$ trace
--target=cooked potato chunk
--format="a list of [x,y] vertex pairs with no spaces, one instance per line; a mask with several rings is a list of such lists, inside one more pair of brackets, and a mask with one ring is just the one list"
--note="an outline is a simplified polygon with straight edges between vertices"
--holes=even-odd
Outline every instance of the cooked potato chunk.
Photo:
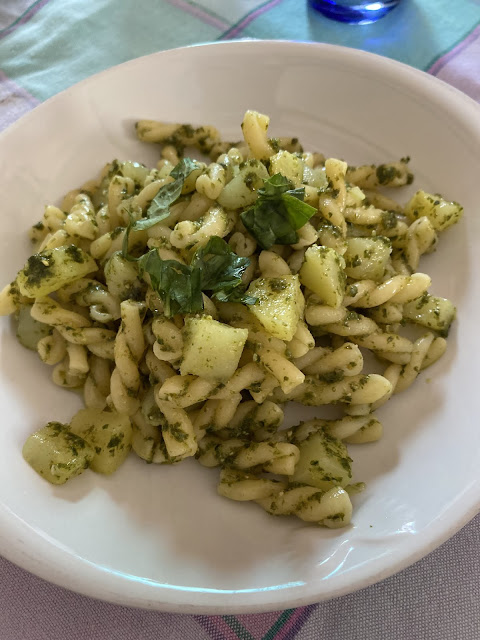
[[313,245],[307,249],[305,256],[305,260],[299,272],[301,283],[319,296],[323,304],[334,307],[339,307],[343,300],[345,288],[344,259],[333,249],[317,245]]
[[347,276],[357,279],[369,279],[377,281],[381,280],[384,274],[387,263],[392,250],[392,246],[388,238],[380,237],[371,238],[361,237],[353,237],[347,239],[347,250],[344,256],[346,267],[345,272]]
[[93,258],[78,247],[72,244],[68,246],[62,246],[35,254],[30,257],[24,267],[17,275],[17,283],[21,294],[31,298],[43,297],[83,277],[92,272],[97,270],[97,266]]
[[447,336],[450,326],[454,319],[456,314],[456,308],[450,300],[425,293],[424,295],[405,304],[403,310],[403,315],[406,319],[439,332],[441,336]]
[[463,207],[456,202],[449,202],[437,194],[431,194],[421,190],[416,192],[407,204],[405,208],[405,213],[412,222],[423,216],[427,217],[436,231],[442,231],[459,221],[463,213]]
[[24,458],[37,473],[53,484],[59,485],[64,484],[67,480],[80,474],[89,466],[95,455],[94,449],[82,438],[68,430],[68,426],[57,422],[50,422],[46,426],[32,434],[25,443],[22,452]]
[[37,348],[38,341],[51,333],[52,329],[49,325],[35,320],[31,315],[31,305],[25,305],[20,307],[17,317],[17,329],[16,334],[20,343],[27,348],[35,351]]
[[280,173],[293,183],[295,187],[299,187],[302,185],[304,169],[304,163],[299,157],[287,151],[280,151],[270,158],[270,164],[269,171],[270,175]]
[[338,486],[345,487],[350,481],[352,476],[351,469],[351,460],[345,445],[339,440],[320,432],[313,434],[298,445],[300,452],[300,457],[291,480],[316,487],[323,491],[327,491],[333,487]]
[[250,306],[250,310],[264,327],[272,336],[288,341],[292,340],[296,332],[298,323],[303,314],[305,302],[300,287],[298,275],[286,275],[277,277],[258,278],[249,285],[248,293],[258,299],[257,303]]
[[268,173],[263,163],[258,160],[253,159],[245,162],[241,167],[238,174],[225,186],[217,200],[220,205],[226,209],[236,209],[242,207],[246,207],[253,204],[257,198],[257,190],[264,186],[264,180],[268,179]]
[[70,425],[70,430],[75,434],[82,437],[93,448],[94,454],[90,466],[92,470],[105,474],[111,474],[124,462],[131,448],[132,434],[132,428],[128,416],[112,412],[107,412],[92,408],[80,410],[73,418]]
[[232,376],[237,368],[248,334],[248,330],[234,328],[213,319],[209,316],[194,318],[188,318],[185,323],[185,327],[183,332],[184,342],[183,357],[180,370],[182,375],[192,374],[210,380],[226,381]]

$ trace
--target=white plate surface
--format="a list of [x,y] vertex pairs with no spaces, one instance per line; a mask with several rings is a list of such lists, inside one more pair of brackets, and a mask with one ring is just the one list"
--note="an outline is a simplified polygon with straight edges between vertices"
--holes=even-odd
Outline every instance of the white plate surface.
[[249,107],[271,115],[271,135],[299,135],[306,149],[317,149],[355,164],[381,162],[410,154],[418,188],[440,192],[466,206],[463,222],[442,235],[438,252],[422,260],[422,268],[433,276],[432,291],[456,301],[459,317],[451,333],[447,355],[419,378],[415,386],[378,411],[385,426],[385,438],[372,445],[350,447],[356,479],[368,482],[367,491],[356,497],[352,527],[336,531],[323,530],[291,518],[272,518],[255,505],[230,502],[216,495],[217,470],[206,470],[192,460],[170,469],[146,464],[132,456],[112,478],[89,473],[57,489],[41,480],[22,460],[21,447],[28,434],[51,419],[68,421],[81,402],[74,394],[55,388],[49,377],[50,372],[35,355],[18,345],[9,319],[0,319],[0,387],[2,462],[0,466],[0,552],[15,563],[57,584],[106,600],[153,609],[203,613],[246,612],[282,609],[341,595],[380,580],[427,554],[467,522],[479,507],[480,488],[478,468],[480,444],[477,404],[478,317],[480,312],[479,191],[480,163],[480,108],[466,97],[427,75],[387,59],[339,47],[298,43],[252,41],[218,44],[162,52],[116,67],[89,79],[46,102],[4,133],[0,140],[2,224],[0,260],[2,281],[9,282],[28,256],[27,227],[41,217],[43,207],[96,173],[105,162],[115,157],[154,163],[156,150],[135,140],[132,123],[140,118],[216,124],[226,137],[239,138],[243,112]]

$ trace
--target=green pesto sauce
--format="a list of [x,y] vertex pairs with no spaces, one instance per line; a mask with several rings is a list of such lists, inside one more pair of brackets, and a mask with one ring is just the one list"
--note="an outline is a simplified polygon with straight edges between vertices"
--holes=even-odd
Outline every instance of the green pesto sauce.
[[53,273],[54,261],[51,256],[47,257],[40,254],[35,254],[30,256],[23,271],[26,277],[26,284],[33,287],[38,285],[45,279],[51,277]]
[[72,244],[73,245],[68,246],[65,250],[66,255],[72,260],[77,263],[82,263],[85,261],[83,253],[77,246]]

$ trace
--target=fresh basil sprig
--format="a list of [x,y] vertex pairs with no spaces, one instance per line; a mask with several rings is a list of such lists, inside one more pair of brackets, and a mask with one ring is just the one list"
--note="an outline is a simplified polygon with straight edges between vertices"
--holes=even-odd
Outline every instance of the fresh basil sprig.
[[149,274],[152,287],[159,295],[163,303],[165,316],[170,317],[180,313],[194,313],[203,310],[203,302],[201,290],[201,273],[199,268],[185,265],[175,260],[164,260],[160,258],[157,250],[153,249],[139,258],[138,262],[141,276],[144,272]]
[[258,197],[253,207],[242,213],[241,218],[244,225],[257,241],[262,248],[268,249],[275,244],[295,244],[298,240],[297,230],[305,225],[312,216],[316,213],[316,209],[303,201],[305,194],[305,188],[293,188],[293,184],[282,174],[278,173],[264,181],[264,187],[258,190]]
[[132,259],[128,254],[128,243],[129,235],[132,230],[145,230],[167,218],[170,212],[170,206],[178,199],[181,194],[185,180],[193,171],[199,168],[199,165],[193,160],[189,158],[183,158],[174,168],[169,175],[175,180],[161,187],[151,202],[145,217],[130,223],[127,228],[123,239],[122,252],[123,258]]
[[212,297],[224,302],[228,301],[241,302],[245,304],[253,304],[257,301],[254,297],[247,295],[241,277],[250,263],[249,258],[241,257],[234,253],[222,238],[213,235],[209,240],[206,246],[196,251],[189,266],[174,260],[162,260],[155,248],[139,258],[138,262],[141,274],[145,273],[149,274],[152,287],[159,295],[164,305],[164,313],[168,317],[181,313],[196,313],[203,309],[202,291],[208,291]]
[[241,257],[234,253],[223,239],[217,236],[212,236],[206,246],[197,250],[192,259],[191,266],[200,268],[201,274],[201,288],[205,291],[211,291],[214,297],[222,301],[232,301],[243,302],[247,304],[254,304],[256,299],[245,294],[241,277],[250,264],[249,258]]

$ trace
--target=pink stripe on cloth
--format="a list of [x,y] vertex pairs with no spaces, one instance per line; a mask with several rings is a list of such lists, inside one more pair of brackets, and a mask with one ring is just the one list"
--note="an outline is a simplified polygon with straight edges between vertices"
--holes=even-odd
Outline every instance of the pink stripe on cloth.
[[462,41],[456,46],[444,55],[437,60],[428,70],[429,73],[433,75],[437,75],[440,70],[450,61],[462,52],[469,45],[480,37],[480,25],[479,25]]
[[277,633],[272,640],[294,640],[300,630],[306,622],[316,607],[316,605],[309,605],[311,606],[297,608],[288,620]]
[[236,616],[241,625],[249,632],[252,637],[260,639],[266,637],[265,636],[277,623],[279,619],[279,612],[270,612],[272,613],[258,614],[243,614]]
[[241,31],[245,28],[255,19],[275,6],[281,2],[281,0],[270,0],[256,10],[251,13],[234,26],[221,36],[220,40],[231,39],[237,37]]
[[27,91],[8,78],[4,72],[0,69],[0,130],[3,130],[33,108],[38,105],[40,101],[38,100]]
[[16,20],[8,27],[0,32],[0,39],[6,36],[14,31],[20,26],[26,23],[41,9],[50,1],[48,0],[37,0]]
[[199,6],[190,4],[187,0],[166,0],[172,5],[198,18],[205,23],[222,31],[229,27],[228,23],[223,21],[200,8]]

